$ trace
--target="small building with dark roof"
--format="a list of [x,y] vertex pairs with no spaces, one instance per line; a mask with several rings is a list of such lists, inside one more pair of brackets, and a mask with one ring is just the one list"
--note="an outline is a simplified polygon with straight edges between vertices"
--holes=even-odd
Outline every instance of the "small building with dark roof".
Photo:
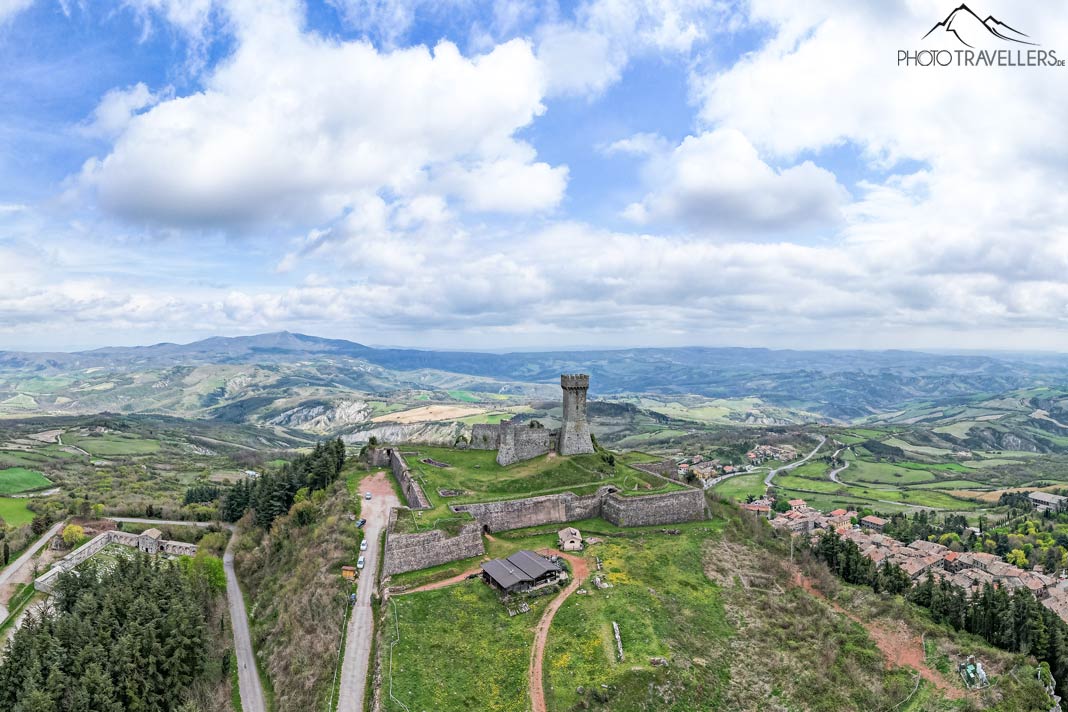
[[563,569],[545,557],[528,550],[522,550],[505,559],[496,559],[485,562],[481,566],[483,580],[492,587],[505,594],[510,594],[528,591],[554,584],[566,578],[566,574]]

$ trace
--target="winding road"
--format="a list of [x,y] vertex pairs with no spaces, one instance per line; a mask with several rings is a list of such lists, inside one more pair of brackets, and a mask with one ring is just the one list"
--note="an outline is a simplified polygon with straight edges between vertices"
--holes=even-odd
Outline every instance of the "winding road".
[[[32,544],[16,559],[0,572],[0,589],[7,585],[12,577],[20,571],[40,549],[44,547],[52,538],[58,534],[66,523],[62,521],[51,527],[48,531]],[[9,612],[5,605],[0,604],[0,623],[8,617]]]
[[827,436],[821,436],[820,443],[807,455],[799,460],[775,469],[769,471],[764,481],[766,487],[771,487],[773,484],[773,479],[779,472],[792,470],[800,466],[810,460],[823,446],[827,440]]
[[362,712],[374,632],[371,599],[375,587],[381,543],[381,535],[388,521],[390,509],[401,506],[384,471],[365,478],[359,484],[359,493],[372,492],[371,501],[362,500],[361,516],[367,520],[364,532],[370,547],[364,553],[365,565],[358,578],[356,599],[347,629],[337,708],[337,712]]
[[[840,485],[846,485],[838,478],[838,474],[849,468],[850,464],[850,461],[845,461],[841,467],[831,470],[828,474],[830,480]],[[847,448],[841,448],[832,455],[832,461],[837,458],[840,453]]]
[[[244,600],[234,568],[233,548],[236,538],[234,525],[225,525],[232,533],[223,558],[223,563],[226,580],[227,598],[233,633],[238,669],[238,678],[240,695],[243,712],[266,712],[263,689],[259,676],[251,640]],[[109,517],[112,521],[142,524],[207,527],[215,526],[217,522],[200,522],[123,517]]]

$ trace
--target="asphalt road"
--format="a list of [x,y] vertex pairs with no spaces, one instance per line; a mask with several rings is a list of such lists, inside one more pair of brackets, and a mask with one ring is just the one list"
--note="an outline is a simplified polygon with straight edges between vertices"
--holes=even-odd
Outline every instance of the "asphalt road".
[[65,522],[59,522],[52,527],[36,541],[20,556],[0,573],[0,586],[6,585],[14,574],[24,565],[53,537],[58,534],[65,524]]
[[225,552],[223,561],[226,578],[228,604],[233,632],[238,669],[239,688],[243,712],[266,712],[262,686],[258,673],[253,652],[244,601],[234,569],[232,547],[236,537],[232,536]]
[[371,603],[381,550],[381,535],[387,523],[390,509],[400,505],[385,472],[380,472],[361,481],[359,491],[362,498],[364,492],[372,491],[372,501],[361,500],[361,517],[366,518],[365,537],[369,544],[365,555],[365,566],[360,573],[357,588],[357,597],[348,626],[340,683],[337,712],[362,712],[364,708],[364,698],[374,631]]
[[[266,712],[262,685],[259,677],[254,655],[243,596],[234,570],[232,549],[236,537],[232,535],[223,558],[224,570],[226,578],[227,598],[234,639],[235,653],[237,659],[239,688],[243,712]],[[209,527],[218,523],[212,522],[195,522],[122,517],[109,517],[112,521],[145,524]],[[225,525],[233,532],[233,525]]]
[[810,453],[803,458],[781,467],[770,471],[765,478],[765,486],[768,487],[772,486],[774,476],[783,471],[788,471],[800,466],[812,458],[823,446],[827,440],[826,436],[821,436],[821,441]]
[[[844,484],[838,477],[839,473],[849,468],[851,462],[846,460],[842,466],[833,470],[828,473],[829,479],[838,484]],[[841,453],[844,448],[841,448],[832,455],[832,460],[836,458]]]

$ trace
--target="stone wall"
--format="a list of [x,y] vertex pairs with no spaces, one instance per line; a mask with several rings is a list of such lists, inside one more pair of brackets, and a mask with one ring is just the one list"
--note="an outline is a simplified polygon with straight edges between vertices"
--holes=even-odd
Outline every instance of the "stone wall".
[[402,454],[394,448],[387,449],[391,469],[401,488],[409,507],[413,509],[429,509],[431,505],[422,487],[414,478]]
[[602,500],[613,488],[605,487],[591,495],[579,496],[569,492],[523,499],[473,504],[455,505],[449,508],[455,512],[467,512],[492,532],[580,520],[600,516]]
[[608,494],[602,501],[601,515],[605,520],[622,527],[658,525],[701,520],[705,518],[705,500],[703,491],[698,489],[687,489],[669,493],[639,496],[623,496],[617,493]]
[[500,441],[500,428],[498,424],[476,424],[472,426],[472,434],[469,448],[479,450],[494,450],[498,449]]
[[437,530],[412,534],[398,534],[393,531],[399,509],[393,509],[390,514],[385,542],[382,575],[387,576],[430,567],[454,561],[484,555],[485,549],[481,534],[481,527],[477,521],[464,525],[456,536],[448,537],[444,532]]
[[[34,586],[37,591],[49,592],[53,589],[59,574],[70,571],[98,553],[108,545],[113,543],[139,549],[140,535],[114,530],[101,533],[57,562],[53,568],[35,580]],[[180,542],[162,540],[159,549],[166,554],[192,556],[198,551],[196,545]]]
[[552,431],[544,428],[531,427],[527,424],[508,421],[502,421],[499,427],[499,443],[497,461],[501,466],[507,466],[516,462],[527,460],[549,453],[553,448],[556,431]]

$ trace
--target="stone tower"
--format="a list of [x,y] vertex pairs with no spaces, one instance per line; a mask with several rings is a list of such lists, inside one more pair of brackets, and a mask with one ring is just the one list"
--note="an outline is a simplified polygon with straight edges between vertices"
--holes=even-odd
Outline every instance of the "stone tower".
[[559,455],[567,455],[593,453],[594,449],[587,420],[587,392],[589,385],[589,376],[584,374],[565,374],[560,376],[563,395],[563,422],[559,433],[558,448]]

